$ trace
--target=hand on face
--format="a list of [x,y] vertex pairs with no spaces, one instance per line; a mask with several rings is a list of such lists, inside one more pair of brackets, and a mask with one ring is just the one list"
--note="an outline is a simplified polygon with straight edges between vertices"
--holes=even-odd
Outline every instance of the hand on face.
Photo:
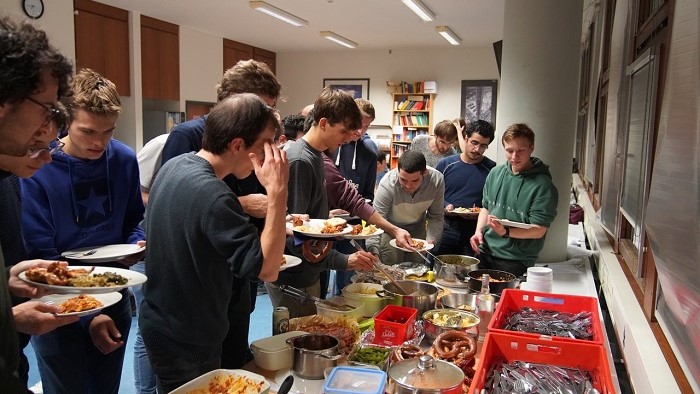
[[287,189],[289,174],[289,164],[286,156],[286,152],[280,150],[268,142],[264,142],[264,159],[259,157],[256,153],[252,152],[249,156],[253,164],[256,175],[261,184],[267,191],[269,196],[275,196],[283,191]]

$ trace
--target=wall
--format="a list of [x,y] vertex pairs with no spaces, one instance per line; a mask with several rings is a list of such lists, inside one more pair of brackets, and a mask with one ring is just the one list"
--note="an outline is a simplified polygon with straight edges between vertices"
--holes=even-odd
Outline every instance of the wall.
[[216,102],[216,87],[223,74],[223,38],[190,29],[181,26],[179,31],[180,45],[180,110],[185,111],[185,100]]

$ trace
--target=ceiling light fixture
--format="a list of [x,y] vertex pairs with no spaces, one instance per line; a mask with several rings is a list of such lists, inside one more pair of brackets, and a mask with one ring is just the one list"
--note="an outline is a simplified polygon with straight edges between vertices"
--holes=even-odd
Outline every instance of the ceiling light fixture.
[[435,28],[437,32],[451,44],[454,45],[460,45],[462,41],[460,37],[455,34],[449,27],[445,26],[438,26]]
[[402,0],[403,3],[408,7],[424,21],[427,22],[435,20],[435,14],[429,9],[419,0]]
[[330,31],[321,31],[320,33],[321,37],[323,37],[329,40],[348,48],[355,48],[359,46],[357,43],[346,38],[336,34]]
[[249,6],[254,9],[261,12],[278,19],[297,27],[303,27],[308,26],[308,21],[307,21],[289,13],[271,5],[263,1],[250,1]]

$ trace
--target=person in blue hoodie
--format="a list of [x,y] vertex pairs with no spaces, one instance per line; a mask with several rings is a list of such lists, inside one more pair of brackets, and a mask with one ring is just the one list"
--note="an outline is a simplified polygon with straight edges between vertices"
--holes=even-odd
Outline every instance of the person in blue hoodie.
[[[31,178],[22,180],[23,219],[23,232],[28,258],[59,259],[62,252],[78,248],[115,244],[144,244],[145,235],[139,224],[145,214],[140,192],[138,166],[134,150],[112,137],[121,108],[115,84],[91,70],[85,69],[80,71],[72,81],[74,97],[68,105],[70,120],[67,135],[60,140],[63,145],[62,151],[52,154],[52,162],[41,169]],[[33,337],[32,341],[38,362],[44,393],[118,393],[125,347],[131,324],[131,309],[128,290],[122,290],[122,300],[96,314],[83,317],[79,322],[61,327],[49,333]],[[138,261],[143,253],[103,265],[121,268]]]
[[[527,268],[534,265],[544,245],[546,232],[556,216],[556,209],[558,201],[558,191],[552,180],[548,165],[532,155],[535,145],[535,133],[525,124],[517,123],[508,127],[502,137],[502,144],[505,150],[506,162],[493,168],[486,179],[483,191],[483,206],[478,217],[476,230],[470,241],[472,248],[480,260],[479,267],[506,271],[518,276],[526,272]],[[501,224],[500,219],[529,224],[529,228],[508,227]]]

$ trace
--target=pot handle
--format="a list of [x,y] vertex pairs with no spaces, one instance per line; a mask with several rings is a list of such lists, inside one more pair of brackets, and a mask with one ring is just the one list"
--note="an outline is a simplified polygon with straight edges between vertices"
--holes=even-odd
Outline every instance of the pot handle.
[[316,353],[315,358],[322,358],[333,361],[338,360],[344,356],[342,354],[332,355],[332,356],[321,354],[317,354]]
[[395,297],[386,294],[386,290],[380,290],[376,291],[376,296],[383,299],[392,299]]

